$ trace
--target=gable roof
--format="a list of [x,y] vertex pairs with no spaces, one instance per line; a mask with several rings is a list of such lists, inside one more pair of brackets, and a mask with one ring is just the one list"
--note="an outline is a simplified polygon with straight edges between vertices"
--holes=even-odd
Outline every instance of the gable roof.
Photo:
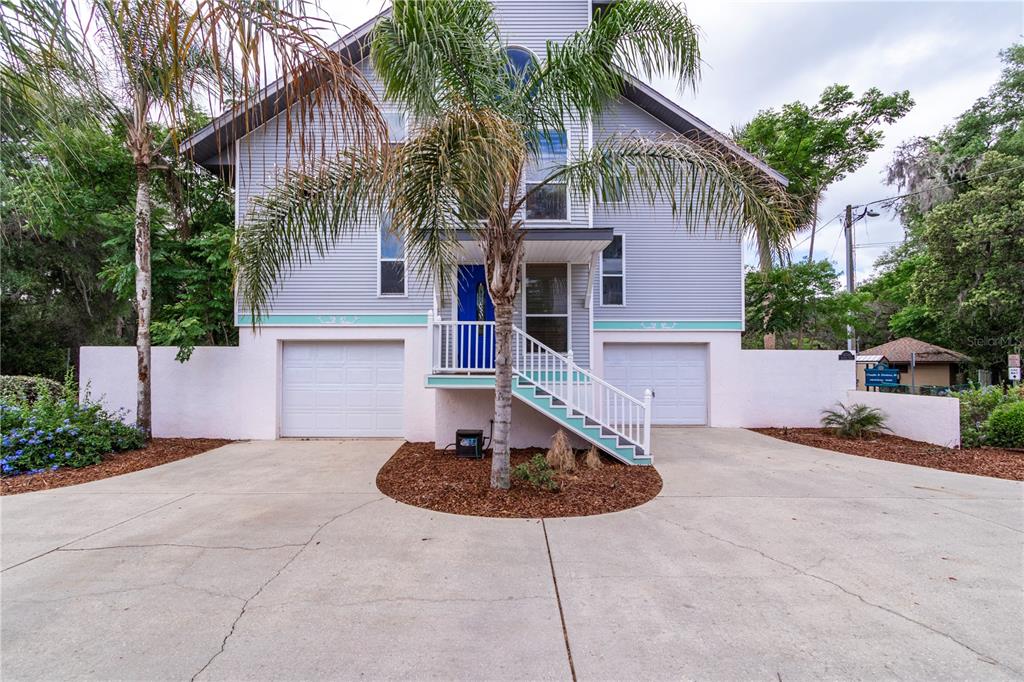
[[[263,89],[255,103],[247,107],[239,106],[225,111],[203,128],[182,142],[180,152],[214,173],[229,174],[232,161],[231,148],[236,141],[283,111],[292,98],[312,91],[323,82],[313,76],[288,85],[292,92],[288,93],[281,78]],[[624,98],[680,133],[707,137],[748,162],[784,186],[788,184],[788,178],[742,148],[726,136],[647,84],[625,73]],[[355,63],[366,57],[369,37],[376,22],[391,12],[389,7],[337,41],[330,47]]]
[[968,361],[969,357],[960,353],[932,344],[909,337],[902,338],[865,350],[858,354],[859,361],[866,355],[882,355],[891,363],[910,363],[912,353],[916,354],[916,363],[958,363]]

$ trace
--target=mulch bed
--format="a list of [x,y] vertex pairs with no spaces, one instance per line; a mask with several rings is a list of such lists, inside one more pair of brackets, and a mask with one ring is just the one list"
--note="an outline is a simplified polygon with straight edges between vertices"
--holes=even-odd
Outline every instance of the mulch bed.
[[107,454],[100,463],[82,468],[63,468],[55,471],[0,478],[0,495],[9,495],[58,488],[107,478],[152,467],[190,457],[233,442],[229,440],[210,439],[154,438],[142,449]]
[[[520,518],[566,517],[591,515],[623,510],[643,504],[656,496],[662,488],[662,478],[652,466],[629,466],[602,455],[603,467],[593,470],[584,467],[581,450],[577,452],[578,467],[575,473],[557,476],[561,489],[556,492],[541,489],[514,477],[509,491],[490,489],[490,454],[479,460],[457,458],[453,451],[436,450],[434,443],[405,443],[379,471],[376,482],[382,493],[407,504],[443,512],[474,516]],[[525,462],[544,449],[512,449],[511,466]]]
[[841,438],[824,429],[816,428],[757,428],[752,430],[769,436],[804,445],[860,456],[962,473],[1020,481],[1024,481],[1024,451],[985,447],[960,450],[948,448],[886,434],[878,435],[862,440]]

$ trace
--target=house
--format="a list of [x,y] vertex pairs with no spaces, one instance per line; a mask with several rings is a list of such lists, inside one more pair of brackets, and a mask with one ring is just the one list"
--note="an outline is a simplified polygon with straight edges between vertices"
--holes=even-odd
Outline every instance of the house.
[[[742,238],[738,226],[694,224],[692,231],[674,221],[669,202],[651,208],[592,203],[574,195],[571,188],[554,186],[560,199],[528,211],[521,292],[516,305],[513,447],[547,445],[556,428],[564,428],[629,463],[649,463],[651,425],[742,425],[738,412],[744,398],[740,342],[744,317]],[[236,308],[240,348],[224,350],[209,366],[222,374],[232,362],[239,366],[224,406],[196,410],[195,419],[233,407],[231,432],[259,438],[291,437],[398,436],[417,441],[452,442],[456,428],[488,429],[493,413],[493,311],[484,284],[480,246],[467,237],[456,282],[444,287],[417,273],[406,260],[403,246],[386,232],[386,218],[362,226],[327,256],[293,268],[279,286],[256,330],[243,305]],[[232,179],[237,195],[237,220],[242,221],[257,195],[265,191],[286,159],[280,98],[272,87],[254,110],[262,124],[246,131],[239,113],[227,113],[187,141],[184,150],[203,166]],[[631,80],[623,97],[589,127],[573,124],[547,150],[556,159],[590,140],[621,133],[683,133],[715,139],[782,184],[785,178],[738,148],[704,122],[646,84]],[[587,0],[497,0],[497,18],[509,47],[544,55],[546,41],[561,39],[586,26],[597,3]],[[355,61],[362,59],[375,19],[344,37],[336,47]],[[184,372],[195,372],[192,385],[209,379],[194,369],[154,370],[154,394]],[[403,113],[385,102],[385,113],[396,140],[404,134]],[[153,417],[159,433],[162,416]]]
[[957,376],[961,366],[970,359],[963,354],[909,337],[903,337],[878,346],[866,349],[857,355],[857,390],[865,390],[865,368],[884,361],[889,367],[900,370],[900,385],[918,387],[948,387],[957,383]]

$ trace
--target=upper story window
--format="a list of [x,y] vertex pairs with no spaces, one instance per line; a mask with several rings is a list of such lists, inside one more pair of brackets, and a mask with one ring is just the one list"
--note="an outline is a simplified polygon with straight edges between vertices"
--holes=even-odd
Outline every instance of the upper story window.
[[[567,137],[564,132],[554,131],[543,131],[538,134],[539,155],[527,167],[525,175],[526,191],[533,190],[558,167],[565,164],[567,160]],[[568,204],[567,187],[564,182],[551,182],[541,187],[528,197],[526,203],[526,220],[550,220],[563,221],[568,220]]]
[[404,296],[406,292],[406,254],[402,237],[393,233],[391,229],[390,215],[386,214],[381,218],[379,241],[379,258],[378,275],[379,287],[378,291],[380,296]]
[[388,143],[395,144],[403,142],[408,139],[408,133],[406,116],[404,112],[385,112],[383,116],[388,132]]
[[508,63],[508,70],[511,76],[514,74],[517,79],[521,81],[526,79],[533,71],[536,67],[536,58],[532,52],[525,48],[516,46],[510,46],[505,51]]
[[624,258],[624,244],[622,235],[614,235],[612,241],[602,252],[601,265],[601,305],[624,305],[624,279],[625,275]]

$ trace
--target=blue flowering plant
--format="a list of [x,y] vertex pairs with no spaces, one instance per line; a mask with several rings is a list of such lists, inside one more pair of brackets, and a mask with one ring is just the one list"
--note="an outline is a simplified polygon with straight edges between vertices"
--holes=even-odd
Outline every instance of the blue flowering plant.
[[67,381],[62,392],[38,392],[30,398],[6,392],[0,399],[0,474],[4,477],[50,471],[65,467],[81,467],[99,463],[107,453],[140,448],[146,443],[142,432],[124,422],[125,413],[112,414],[86,396],[80,403],[72,381]]

